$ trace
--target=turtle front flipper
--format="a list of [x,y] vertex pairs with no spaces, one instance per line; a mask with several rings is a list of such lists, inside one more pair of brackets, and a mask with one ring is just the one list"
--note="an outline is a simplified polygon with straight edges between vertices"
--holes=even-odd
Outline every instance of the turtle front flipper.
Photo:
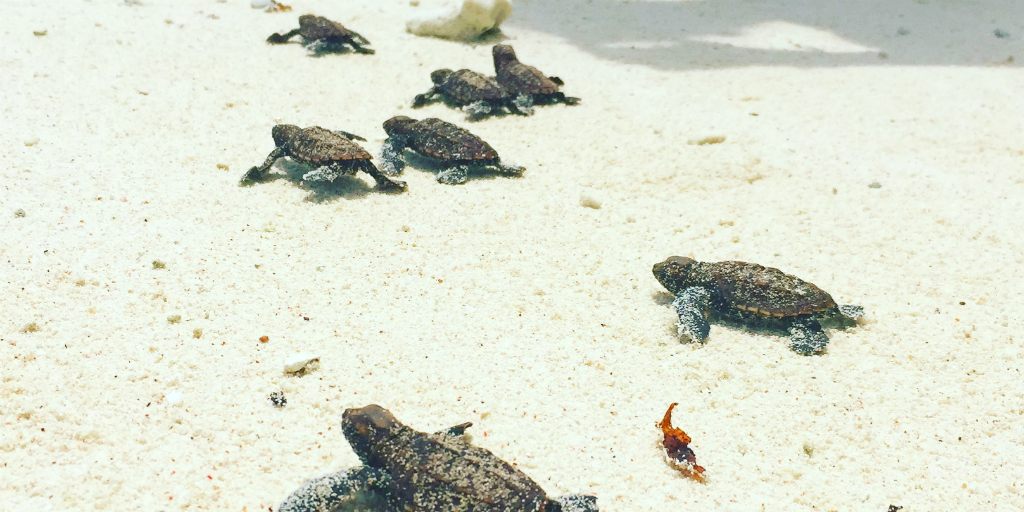
[[791,335],[789,345],[792,350],[802,355],[811,355],[823,353],[829,342],[828,338],[817,319],[809,317],[795,320],[793,324],[788,328]]
[[407,190],[407,184],[403,181],[394,179],[380,170],[371,162],[367,161],[361,167],[362,170],[371,176],[376,182],[378,187],[382,190],[392,192],[399,192]]
[[441,96],[436,86],[429,89],[429,90],[421,94],[415,96],[412,103],[412,108],[420,108],[437,102],[441,100]]
[[463,436],[466,430],[473,425],[470,421],[465,423],[459,424],[437,432],[437,435],[457,437]]
[[350,133],[345,131],[337,130],[335,133],[350,140],[357,140],[366,142],[365,138],[355,134]]
[[388,176],[396,176],[400,174],[406,165],[402,155],[406,145],[407,139],[403,137],[392,136],[385,140],[381,148],[381,171]]
[[598,512],[597,499],[595,496],[576,494],[567,494],[553,499],[548,502],[544,512]]
[[705,342],[710,332],[710,325],[708,319],[708,310],[710,303],[710,294],[704,287],[689,287],[678,294],[672,305],[676,311],[678,316],[677,331],[680,337],[688,341]]
[[326,512],[333,511],[347,504],[353,503],[360,499],[361,495],[368,494],[384,487],[386,482],[389,478],[386,473],[378,469],[361,466],[314,478],[304,483],[289,495],[278,508],[277,512]]
[[301,29],[297,28],[283,34],[279,33],[275,33],[267,38],[266,42],[270,44],[286,44],[291,38],[299,33]]
[[250,184],[261,180],[277,160],[286,156],[287,156],[286,151],[279,147],[273,150],[262,165],[250,168],[243,176],[240,181],[241,185]]
[[470,168],[466,165],[456,165],[440,171],[436,178],[438,182],[451,185],[461,184],[467,182]]

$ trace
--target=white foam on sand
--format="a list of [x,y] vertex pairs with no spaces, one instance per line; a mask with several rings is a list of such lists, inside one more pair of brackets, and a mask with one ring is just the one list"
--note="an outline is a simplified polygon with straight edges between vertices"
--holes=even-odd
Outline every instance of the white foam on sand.
[[[468,124],[507,159],[527,167],[522,179],[491,177],[443,187],[426,171],[406,169],[407,194],[378,194],[365,174],[320,191],[283,179],[240,188],[239,177],[271,152],[273,123],[321,125],[362,135],[375,153],[385,137],[380,124],[391,115],[436,116],[465,126],[464,115],[439,104],[414,112],[408,106],[436,68],[491,70],[491,50],[406,34],[409,2],[310,2],[284,14],[264,14],[245,3],[187,0],[171,3],[61,0],[4,11],[3,122],[0,143],[0,502],[4,510],[267,510],[307,479],[359,463],[337,427],[343,408],[379,403],[413,428],[429,432],[471,420],[473,440],[526,472],[551,494],[595,493],[603,511],[726,510],[929,510],[1018,510],[1024,507],[1021,359],[1022,231],[1021,70],[1015,67],[744,67],[662,70],[597,57],[548,34],[504,26],[521,60],[565,80],[565,93],[583,98],[581,105],[538,107],[535,115]],[[777,267],[816,283],[842,302],[865,305],[869,321],[854,330],[833,332],[827,355],[806,358],[789,351],[783,338],[713,325],[705,347],[678,343],[669,298],[651,274],[651,265],[675,253],[705,260],[741,259]],[[300,45],[267,46],[265,37],[297,26],[297,15],[309,11],[338,20],[372,41],[377,54],[309,57]],[[672,421],[690,435],[707,484],[686,480],[664,462],[657,423],[671,402],[679,402]],[[319,370],[300,376],[282,373],[281,363],[300,350],[322,356]],[[726,136],[720,144],[686,144],[710,134]],[[289,403],[277,409],[266,398],[283,390]],[[581,191],[600,200],[600,210],[581,204]]]

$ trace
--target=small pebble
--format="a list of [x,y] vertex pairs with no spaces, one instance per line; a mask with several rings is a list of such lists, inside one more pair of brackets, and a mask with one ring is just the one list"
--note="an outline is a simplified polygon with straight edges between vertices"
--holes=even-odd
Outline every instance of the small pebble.
[[881,184],[879,182],[875,181],[868,185],[869,189],[870,188],[876,189],[881,188]]
[[269,341],[269,337],[267,336],[261,336],[259,339],[259,341],[263,343],[267,343]]
[[37,31],[33,31],[33,34],[36,36],[44,36],[47,34],[47,30],[39,30]]
[[250,4],[252,8],[259,9],[265,9],[271,5],[271,0],[251,0]]
[[279,407],[283,407],[287,404],[287,400],[285,396],[283,391],[276,391],[278,392],[273,392],[269,395],[268,399],[274,406]]
[[584,207],[594,209],[600,209],[602,205],[601,201],[591,196],[584,194],[580,196],[579,204]]
[[319,364],[319,356],[303,352],[303,353],[294,354],[285,360],[283,367],[284,373],[292,374],[302,372],[306,372],[314,370]]
[[33,146],[37,144],[40,140],[40,138],[36,135],[31,135],[24,140],[24,145],[27,146]]
[[183,393],[179,391],[172,391],[165,396],[165,403],[169,406],[175,406],[179,404],[183,401]]
[[1007,32],[1001,29],[996,29],[993,32],[994,36],[1001,39],[1009,38],[1010,36],[1011,35]]
[[27,215],[26,214],[24,210],[19,208],[14,212],[14,216],[17,218],[23,218]]

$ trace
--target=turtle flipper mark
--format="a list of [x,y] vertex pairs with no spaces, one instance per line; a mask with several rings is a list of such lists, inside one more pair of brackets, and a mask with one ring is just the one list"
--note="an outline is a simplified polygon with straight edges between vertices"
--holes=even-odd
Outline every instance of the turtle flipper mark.
[[465,183],[468,179],[470,167],[466,165],[458,165],[442,170],[437,176],[437,181],[441,183],[452,185]]
[[396,176],[400,174],[405,167],[406,164],[402,156],[407,141],[404,138],[392,136],[385,141],[381,148],[381,171],[388,176]]
[[378,469],[361,466],[314,478],[306,482],[288,496],[278,507],[277,512],[310,512],[333,511],[344,505],[354,502],[360,493],[373,490],[381,486],[388,478],[385,472]]
[[829,342],[828,338],[817,319],[813,318],[805,318],[794,322],[789,328],[790,336],[790,348],[794,351],[803,355],[811,355],[823,353]]
[[678,315],[677,331],[679,335],[687,341],[705,342],[710,332],[710,325],[708,319],[708,311],[710,303],[710,293],[702,287],[691,287],[682,291],[676,298],[672,304]]

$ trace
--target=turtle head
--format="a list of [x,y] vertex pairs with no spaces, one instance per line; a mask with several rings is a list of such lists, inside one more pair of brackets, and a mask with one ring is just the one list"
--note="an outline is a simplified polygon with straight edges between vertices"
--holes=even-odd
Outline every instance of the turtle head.
[[389,411],[378,405],[372,404],[361,408],[350,408],[343,411],[342,416],[342,429],[346,438],[362,462],[368,465],[374,465],[376,448],[396,433],[395,428],[403,426]]
[[294,138],[297,134],[301,132],[301,128],[295,125],[285,124],[274,125],[272,132],[272,136],[276,146],[281,147]]
[[499,44],[494,46],[492,50],[494,65],[496,70],[501,69],[512,62],[516,62],[517,58],[512,46]]
[[307,14],[299,16],[299,21],[300,27],[303,27],[313,25],[318,17],[318,16],[311,14]]
[[395,116],[383,123],[383,128],[389,137],[398,136],[407,136],[412,132],[411,128],[417,121],[406,116]]
[[436,85],[441,85],[445,83],[448,79],[454,72],[450,69],[444,68],[446,69],[439,69],[432,72],[430,76],[432,81]]
[[695,262],[693,258],[678,256],[672,256],[662,262],[656,263],[653,267],[652,272],[660,283],[673,294],[677,294],[687,287],[687,283],[692,266]]

